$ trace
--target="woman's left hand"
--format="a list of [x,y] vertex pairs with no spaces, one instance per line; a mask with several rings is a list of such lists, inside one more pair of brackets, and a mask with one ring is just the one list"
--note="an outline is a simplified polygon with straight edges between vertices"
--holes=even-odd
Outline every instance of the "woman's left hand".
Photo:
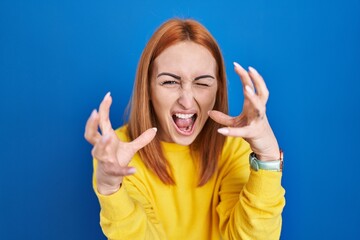
[[215,121],[228,127],[218,129],[218,132],[226,136],[242,137],[249,143],[252,150],[256,155],[259,160],[277,160],[280,156],[280,150],[275,136],[268,121],[266,114],[266,104],[269,96],[269,92],[263,79],[259,73],[254,68],[250,67],[248,72],[238,64],[234,63],[236,73],[239,75],[242,82],[244,95],[244,101],[242,113],[238,116],[232,117],[216,110],[209,111],[209,116]]

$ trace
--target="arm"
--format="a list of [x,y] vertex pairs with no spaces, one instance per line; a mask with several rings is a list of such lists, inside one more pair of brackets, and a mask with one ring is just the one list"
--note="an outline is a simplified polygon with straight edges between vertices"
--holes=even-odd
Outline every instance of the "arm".
[[281,185],[281,172],[270,172],[261,170],[257,172],[251,171],[247,182],[245,182],[239,177],[243,171],[249,172],[249,168],[248,160],[250,152],[253,151],[259,160],[264,161],[279,159],[280,155],[279,147],[275,136],[271,128],[266,115],[266,104],[268,99],[269,93],[264,81],[259,73],[254,69],[250,67],[248,72],[242,68],[239,64],[234,63],[236,73],[239,75],[243,85],[244,100],[243,111],[238,117],[231,117],[223,113],[216,111],[210,111],[209,116],[215,121],[228,127],[218,129],[218,132],[226,136],[241,137],[249,143],[250,149],[239,152],[232,157],[233,166],[223,180],[222,187],[227,194],[221,194],[221,203],[218,210],[221,218],[220,223],[221,230],[227,239],[279,239],[281,228],[281,213],[285,203],[284,196],[284,191]]
[[86,123],[85,134],[86,140],[94,146],[91,152],[94,159],[94,167],[93,182],[94,190],[99,200],[101,208],[100,221],[104,234],[110,239],[159,239],[159,233],[152,223],[148,219],[148,215],[142,204],[136,201],[136,197],[145,194],[140,192],[130,197],[126,184],[122,181],[135,172],[135,168],[128,165],[138,150],[148,144],[154,137],[156,133],[156,129],[149,129],[132,141],[122,141],[112,127],[109,118],[109,113],[112,100],[109,92],[100,104],[99,111],[94,110]]
[[93,186],[101,207],[100,218],[100,224],[103,232],[107,238],[111,240],[124,239],[146,239],[157,240],[166,239],[162,226],[158,220],[152,207],[152,204],[145,198],[146,194],[138,190],[142,188],[134,185],[125,178],[122,185],[118,191],[110,195],[102,195],[97,191],[95,174],[97,167],[97,160],[94,158],[94,165]]
[[219,219],[219,228],[223,239],[279,239],[280,235],[282,219],[281,214],[285,203],[284,196],[284,190],[281,186],[281,173],[277,172],[259,171],[251,171],[248,162],[248,157],[250,149],[244,151],[240,149],[239,155],[231,156],[230,163],[227,168],[221,183],[220,192],[220,202],[217,208]]

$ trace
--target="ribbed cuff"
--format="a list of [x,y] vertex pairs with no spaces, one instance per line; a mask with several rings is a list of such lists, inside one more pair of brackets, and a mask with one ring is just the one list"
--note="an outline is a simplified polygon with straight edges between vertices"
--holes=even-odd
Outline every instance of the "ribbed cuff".
[[96,189],[95,192],[99,201],[101,209],[101,214],[106,218],[113,221],[119,221],[125,218],[131,214],[135,207],[133,202],[129,195],[128,194],[124,186],[122,186],[118,191],[110,195],[104,195],[100,194]]
[[247,184],[246,185],[246,190],[250,193],[257,196],[262,197],[270,197],[276,195],[285,190],[281,187],[282,172],[278,172],[270,171],[263,170],[255,171],[251,169],[251,171],[249,179]]

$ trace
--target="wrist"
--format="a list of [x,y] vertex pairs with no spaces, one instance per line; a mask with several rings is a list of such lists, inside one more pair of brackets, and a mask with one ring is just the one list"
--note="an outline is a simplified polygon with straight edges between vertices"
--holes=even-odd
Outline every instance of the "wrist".
[[100,173],[100,171],[98,171],[97,174],[96,184],[97,186],[97,190],[100,194],[105,195],[110,195],[116,192],[120,189],[123,179],[123,177],[105,176]]
[[275,138],[269,145],[268,145],[260,150],[259,148],[254,148],[253,151],[255,154],[257,159],[261,161],[269,161],[276,160],[280,159],[281,155],[281,153],[280,155],[281,150]]
[[280,150],[281,152],[280,148],[278,151],[266,154],[257,154],[256,152],[256,156],[258,160],[263,161],[270,161],[280,159],[281,155],[280,157]]
[[119,185],[115,186],[111,186],[104,184],[97,184],[97,189],[98,193],[100,193],[102,195],[110,195],[115,193],[120,189],[121,185],[121,182]]

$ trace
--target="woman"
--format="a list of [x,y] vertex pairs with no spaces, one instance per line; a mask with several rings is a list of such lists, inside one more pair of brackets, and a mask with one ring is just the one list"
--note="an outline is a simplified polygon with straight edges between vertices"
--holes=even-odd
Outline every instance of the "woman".
[[242,113],[236,117],[227,116],[228,108],[225,69],[220,49],[211,34],[199,23],[193,20],[171,19],[163,24],[154,34],[143,51],[138,68],[134,88],[128,124],[114,131],[109,118],[109,111],[112,100],[109,92],[100,104],[99,111],[93,111],[86,124],[85,137],[93,146],[94,168],[93,186],[101,207],[100,221],[104,234],[111,239],[279,239],[281,228],[281,214],[285,203],[284,190],[281,186],[282,156],[276,139],[266,117],[265,108],[269,93],[262,78],[256,70],[250,67],[248,72],[235,62],[234,69],[241,79],[245,98]]

